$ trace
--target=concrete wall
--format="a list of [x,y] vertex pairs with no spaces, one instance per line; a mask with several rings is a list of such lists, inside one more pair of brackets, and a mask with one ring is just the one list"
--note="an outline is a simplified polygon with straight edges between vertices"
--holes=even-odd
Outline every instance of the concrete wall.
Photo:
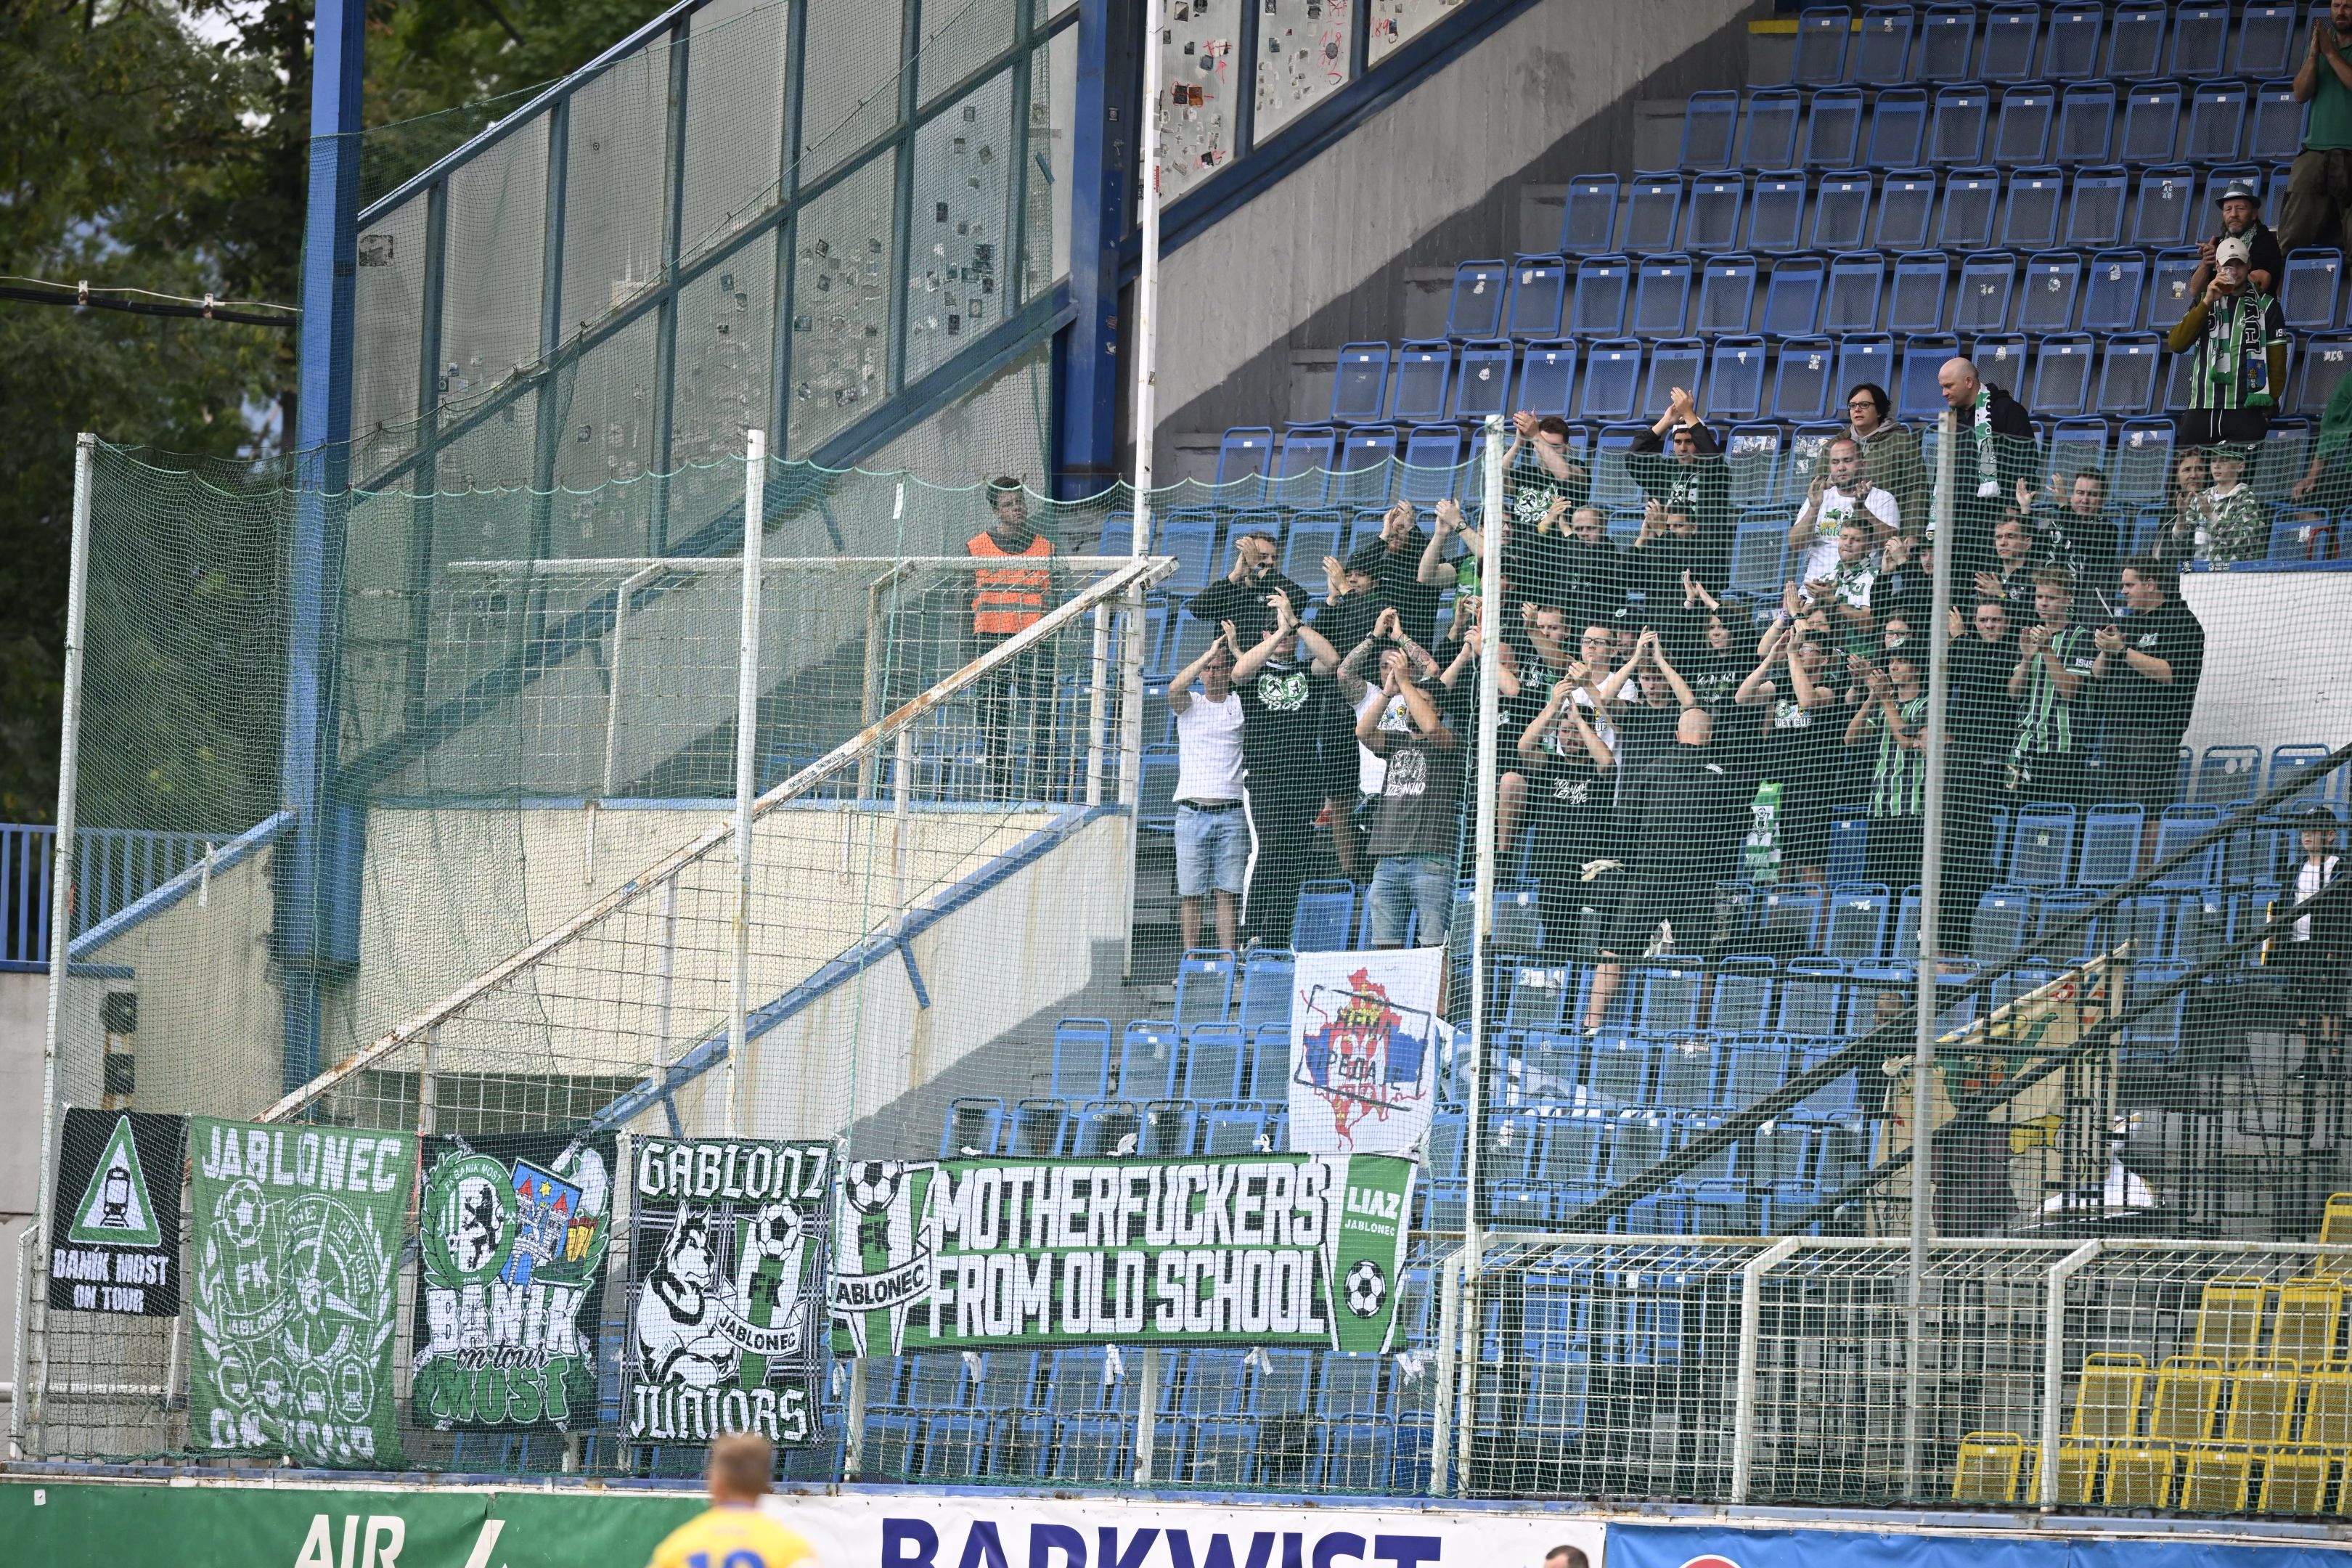
[[1519,249],[1521,183],[1559,183],[1578,172],[1631,167],[1635,100],[1739,83],[1747,63],[1748,0],[1696,0],[1678,5],[1631,5],[1616,0],[1554,0],[1534,5],[1165,260],[1158,365],[1160,440],[1182,431],[1281,419],[1288,410],[1289,349],[1399,337],[1408,270]]
[[2184,601],[2207,630],[2206,663],[2186,742],[2200,752],[2209,745],[2321,742],[2334,748],[2352,741],[2352,643],[2344,633],[2352,624],[2352,572],[2189,573],[2181,578]]

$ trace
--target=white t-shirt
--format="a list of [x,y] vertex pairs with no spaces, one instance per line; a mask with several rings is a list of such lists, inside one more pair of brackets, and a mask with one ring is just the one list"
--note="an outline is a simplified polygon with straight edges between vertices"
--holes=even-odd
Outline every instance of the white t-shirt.
[[1837,542],[1840,532],[1865,513],[1890,531],[1899,527],[1899,515],[1894,498],[1885,490],[1873,487],[1858,498],[1830,485],[1824,489],[1814,514],[1814,537],[1800,582],[1809,582],[1831,575],[1837,563]]
[[[1377,727],[1391,733],[1410,733],[1412,730],[1410,711],[1402,697],[1389,697],[1380,687],[1368,684],[1365,693],[1356,709],[1358,719],[1379,704],[1388,705]],[[1380,795],[1384,792],[1388,765],[1386,760],[1359,741],[1359,785],[1360,794],[1368,797]]]
[[[2340,862],[2339,858],[2332,855],[2316,863],[2306,858],[2298,866],[2294,903],[2302,903],[2316,896],[2336,874]],[[2313,917],[2305,913],[2293,923],[2291,941],[2305,942],[2311,940]]]
[[1175,715],[1179,747],[1179,773],[1173,798],[1177,801],[1216,802],[1243,799],[1243,713],[1240,697],[1230,689],[1223,702],[1213,702],[1196,689],[1187,706]]

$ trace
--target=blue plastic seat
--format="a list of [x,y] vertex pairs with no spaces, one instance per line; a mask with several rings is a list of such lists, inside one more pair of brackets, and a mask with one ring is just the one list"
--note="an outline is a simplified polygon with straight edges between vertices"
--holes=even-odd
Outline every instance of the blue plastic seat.
[[1870,331],[1876,330],[1881,321],[1885,274],[1884,258],[1875,252],[1861,252],[1835,257],[1829,266],[1827,288],[1820,313],[1822,330],[1828,332]]
[[1776,359],[1770,412],[1773,419],[1803,423],[1829,418],[1830,405],[1843,385],[1834,382],[1836,346],[1830,338],[1816,336],[1783,340]]
[[1813,95],[1807,120],[1801,167],[1813,169],[1844,169],[1852,166],[1861,150],[1865,100],[1858,88],[1825,88]]
[[[1748,208],[1745,242],[1748,250],[1767,254],[1784,254],[1798,249],[1802,242],[1806,199],[1806,180],[1801,174],[1759,175]],[[1688,241],[1691,249],[1720,251],[1730,247],[1721,244],[1702,244],[1695,220]]]
[[1337,513],[1326,511],[1302,512],[1296,517],[1285,540],[1282,571],[1295,581],[1313,581],[1313,574],[1320,572],[1323,557],[1339,553],[1340,521]]
[[[2175,428],[2169,417],[2157,416],[2126,420],[2120,433],[2109,487],[2116,500],[2127,506],[2164,500],[2170,483]],[[2131,553],[2143,553],[2145,549],[2135,542]],[[2141,341],[2155,342],[2153,333]]]
[[1203,949],[1191,951],[1181,956],[1174,983],[1174,1017],[1180,1029],[1205,1022],[1224,1022],[1233,1004],[1236,965],[1234,953],[1223,950]]
[[2167,331],[2184,316],[2193,301],[2189,286],[2200,263],[2200,253],[2195,247],[2178,247],[2159,252],[2152,258],[2146,308],[2141,325],[2150,330]]
[[2069,84],[2060,95],[2053,156],[2067,168],[2106,163],[2113,142],[2117,94],[2113,83],[2085,81]]
[[1758,593],[1771,591],[1781,580],[1781,569],[1785,550],[1786,525],[1777,518],[1740,522],[1736,529],[1728,574],[1730,586],[1744,592]]
[[[2050,334],[2037,339],[2033,378],[2030,387],[2031,405],[2042,416],[2065,421],[2082,416],[2088,405],[2095,367],[2095,342],[2085,333]],[[2094,457],[2093,467],[2103,461],[2105,435],[2103,427],[2084,437],[2101,448]],[[2054,438],[2063,440],[2066,433],[2062,429]]]
[[1874,177],[1865,170],[1843,170],[1822,176],[1812,200],[1811,231],[1805,242],[1810,248],[1821,251],[1845,251],[1862,248],[1866,234],[1874,190]]
[[2018,169],[2010,178],[1999,243],[2002,247],[2026,251],[2046,249],[2056,244],[2064,184],[2063,175],[2054,167]]
[[1945,0],[1927,5],[1919,19],[1920,46],[1916,79],[1928,84],[1965,79],[1973,75],[1979,7],[1968,0]]
[[2130,177],[2119,167],[2096,167],[2079,170],[2074,176],[2072,194],[2063,205],[2061,244],[2077,249],[2115,246],[2122,237]]
[[1566,416],[1570,410],[1579,357],[1578,346],[1571,341],[1529,342],[1522,358],[1517,405],[1538,414]]
[[2073,847],[2077,813],[2074,806],[2049,803],[2027,805],[2014,817],[2008,869],[2010,883],[2021,887],[2043,889],[2069,885]]
[[[2309,37],[2309,24],[2299,17],[2297,5],[2290,3],[2259,3],[2244,5],[2237,19],[2229,73],[2260,80],[2291,74]],[[2191,70],[2175,72],[2183,75],[2203,74],[2203,66]]]
[[1906,336],[1901,348],[1898,375],[1895,389],[1897,419],[1907,421],[1935,419],[1943,405],[1937,375],[1942,365],[1960,353],[1959,339],[1948,333],[1924,333]]
[[1901,252],[1923,247],[1929,243],[1930,221],[1936,206],[1937,184],[1934,172],[1923,169],[1899,169],[1889,172],[1881,184],[1877,215],[1871,240],[1872,247],[1881,251]]
[[[1702,404],[1713,419],[1743,422],[1758,418],[1762,411],[1767,350],[1762,337],[1728,335],[1717,339],[1709,353]],[[1653,360],[1653,381],[1658,374],[1657,361]]]
[[1296,963],[1291,952],[1276,949],[1258,949],[1250,953],[1244,970],[1241,988],[1236,998],[1236,1018],[1251,1028],[1269,1023],[1288,1023],[1291,1005],[1291,986]]
[[951,1100],[943,1124],[940,1152],[942,1158],[981,1156],[998,1152],[1005,1113],[1003,1100],[992,1097],[963,1097]]
[[1636,409],[1643,353],[1639,339],[1608,338],[1591,343],[1585,361],[1579,417],[1601,420],[1624,420],[1632,418]]
[[1684,213],[1683,249],[1701,255],[1732,249],[1738,241],[1740,219],[1747,195],[1747,180],[1738,172],[1700,174],[1693,179]]
[[1346,950],[1354,926],[1355,885],[1340,879],[1311,879],[1302,884],[1298,908],[1294,922],[1293,944],[1297,952]]
[[1455,494],[1455,471],[1462,461],[1463,436],[1459,428],[1451,425],[1416,426],[1406,435],[1399,489],[1400,499],[1429,506]]
[[2083,262],[2074,252],[2047,252],[2027,258],[2017,317],[2017,329],[2029,334],[2069,330],[2074,327],[2076,304],[2081,292]]
[[1801,958],[1787,964],[1780,988],[1778,1015],[1774,1027],[1781,1034],[1806,1039],[1828,1038],[1842,1034],[1846,1005],[1845,964],[1835,961]]
[[1714,89],[1693,93],[1686,103],[1679,162],[1681,168],[1695,170],[1721,168],[1732,164],[1741,95],[1734,90]]
[[1337,504],[1350,506],[1385,506],[1394,489],[1394,462],[1398,448],[1398,437],[1393,426],[1367,426],[1351,429],[1341,445],[1339,467],[1328,499]]
[[2342,252],[2335,249],[2305,248],[2287,258],[2281,301],[2288,327],[2300,331],[2325,331],[2338,325],[2338,303],[2343,268]]
[[1990,247],[2000,204],[2000,182],[1998,172],[1990,168],[1954,170],[1945,182],[1945,201],[1937,225],[1937,247],[1960,253]]
[[2053,8],[2042,55],[2041,71],[2053,80],[2068,81],[2092,78],[2099,73],[2100,48],[2105,19],[2104,5],[2088,0],[2074,0]]
[[2291,161],[2301,149],[2305,107],[2294,99],[2291,83],[2268,82],[2254,90],[2244,136],[2244,156],[2262,162]]
[[2182,105],[2182,90],[2176,82],[2149,82],[2133,86],[2125,100],[2119,150],[2121,160],[2127,164],[2147,165],[2167,163],[2174,157]]
[[1883,334],[1850,334],[1840,340],[1838,354],[1838,382],[1847,387],[1865,380],[1884,386],[1891,380],[1895,360],[1892,337]]
[[2143,807],[2126,804],[2095,805],[2084,815],[2079,863],[2075,872],[2076,884],[2084,888],[2112,888],[2128,880],[2137,869],[2145,814]]
[[[1238,488],[1220,497],[1233,504],[1250,505],[1263,501],[1263,480],[1270,469],[1274,452],[1274,435],[1269,427],[1238,427],[1226,430],[1220,446],[1215,481],[1218,486],[1234,485]],[[1198,592],[1198,588],[1170,587],[1171,592]]]
[[1606,253],[1613,248],[1620,194],[1620,178],[1612,173],[1576,175],[1567,185],[1560,240],[1560,253],[1570,257]]
[[2034,73],[2035,45],[2042,39],[2042,8],[2034,5],[1996,5],[1985,14],[1985,41],[1976,62],[1976,76],[1990,82],[2021,82]]
[[1829,896],[1829,912],[1822,951],[1831,958],[1847,962],[1876,960],[1882,955],[1893,910],[1893,896],[1884,885],[1852,883],[1832,886]]
[[1580,340],[1617,336],[1622,331],[1625,308],[1632,283],[1633,268],[1630,259],[1621,253],[1587,258],[1580,263],[1570,306],[1569,334]]
[[[1733,426],[1725,450],[1725,465],[1731,504],[1743,510],[1766,504],[1775,493],[1785,432],[1776,422],[1761,421]],[[1727,384],[1739,374],[1737,366],[1727,369],[1722,377]],[[1707,406],[1715,406],[1712,371]],[[1736,532],[1732,567],[1736,573],[1738,563]],[[1718,357],[1730,352],[1718,342]]]
[[1720,164],[1685,166],[1689,167],[1738,167],[1752,170],[1784,170],[1796,163],[1799,131],[1803,110],[1804,95],[1794,88],[1760,88],[1748,95],[1741,119],[1737,155]]
[[1894,88],[1882,90],[1873,107],[1864,163],[1873,167],[1906,171],[1919,164],[1927,119],[1927,94],[1920,88]]
[[1388,343],[1356,342],[1344,345],[1339,352],[1329,415],[1334,421],[1359,423],[1375,421],[1384,416],[1391,358]]
[[1971,354],[1984,379],[1997,385],[2021,387],[2028,384],[2031,358],[2027,339],[2018,334],[1986,335],[1976,337]]
[[1503,335],[1518,340],[1557,338],[1565,304],[1568,275],[1565,258],[1558,255],[1520,256],[1512,265]]
[[2081,324],[2085,330],[2096,332],[2126,332],[2137,329],[2147,275],[2147,258],[2137,250],[2105,250],[2092,255],[2081,298]]
[[1935,332],[1944,330],[1949,274],[1947,258],[1941,252],[1925,251],[1899,257],[1895,264],[1886,320],[1887,330],[1895,332]]
[[[1209,510],[1181,510],[1169,513],[1161,524],[1157,551],[1176,558],[1176,569],[1160,584],[1160,590],[1176,596],[1189,596],[1205,590],[1214,572],[1218,529],[1216,515]],[[1227,431],[1224,439],[1227,449],[1235,446],[1237,437],[1246,437],[1261,448],[1250,457],[1263,457],[1263,437],[1271,437],[1271,431]],[[1221,458],[1220,484],[1230,479]]]
[[1398,420],[1433,420],[1445,417],[1447,395],[1451,384],[1453,363],[1453,345],[1442,339],[1402,343],[1397,353],[1391,416]]
[[1672,250],[1678,230],[1685,181],[1677,174],[1643,174],[1635,176],[1628,197],[1620,249],[1637,256]]
[[1876,5],[1864,6],[1854,29],[1846,76],[1849,80],[1869,86],[1893,86],[1910,79],[1909,59],[1915,24],[1914,7],[1909,5]]
[[[1724,333],[1745,333],[1748,327],[1756,287],[1757,263],[1752,256],[1740,254],[1711,258],[1701,269],[1694,330],[1701,335],[1709,336]],[[1710,412],[1720,413],[1709,404]]]
[[[2017,259],[2008,252],[1990,252],[1969,256],[1961,265],[1954,321],[1955,331],[1964,334],[1999,331],[2007,328],[2015,289]],[[1914,330],[1933,331],[1942,326],[1939,319]]]
[[1761,322],[1763,331],[1771,336],[1781,338],[1808,334],[1815,329],[1827,275],[1826,262],[1819,256],[1802,255],[1783,258],[1775,263],[1766,287]]
[[1108,1019],[1071,1017],[1059,1020],[1054,1036],[1051,1081],[1054,1094],[1066,1100],[1097,1100],[1109,1093],[1112,1061],[1112,1028]]
[[1818,86],[1843,80],[1853,16],[1842,6],[1809,6],[1801,11],[1797,19],[1790,79],[1799,86]]
[[1501,259],[1464,261],[1456,266],[1449,302],[1445,335],[1452,339],[1491,339],[1497,336],[1510,266]]
[[1456,371],[1452,418],[1480,419],[1490,414],[1511,413],[1508,396],[1515,354],[1512,344],[1507,341],[1473,342],[1464,344]]
[[[2166,37],[2169,6],[2166,0],[2124,0],[2111,15],[2105,76],[2123,80],[2143,79],[2164,74],[2167,61]],[[2216,63],[2221,56],[2217,48],[2210,59]]]
[[2223,0],[2194,1],[2176,5],[2166,52],[2167,61],[2161,74],[2178,77],[2192,77],[2213,74],[2229,51],[2231,6]]
[[1245,1060],[1244,1029],[1238,1022],[1195,1025],[1186,1032],[1183,1098],[1201,1102],[1235,1100],[1241,1099]]
[[2227,163],[2242,155],[2250,92],[2244,83],[2236,81],[2210,81],[2198,84],[2189,98],[2185,143],[2179,155],[2193,163]]
[[1929,122],[1927,163],[1938,166],[1974,165],[1982,158],[1990,94],[1980,84],[1964,83],[1937,89]]
[[[1177,751],[1173,744],[1157,743],[1146,745],[1140,759],[1139,826],[1152,832],[1172,832],[1175,815],[1173,794],[1177,780]],[[1160,675],[1160,683],[1164,684],[1167,675]]]
[[1678,337],[1685,332],[1693,269],[1691,259],[1683,254],[1651,257],[1639,264],[1628,332],[1641,338]]
[[2151,415],[2156,402],[2164,351],[2162,340],[2153,333],[2119,333],[2106,338],[2101,357],[2092,405],[2109,416],[2128,418]]
[[2338,332],[2315,335],[2305,343],[2299,364],[2291,376],[2290,408],[2317,416],[2347,372],[2352,370],[2352,333]]
[[2201,234],[2205,215],[2195,210],[2197,192],[2194,172],[2183,164],[2147,169],[2141,176],[2127,233],[2128,243],[2151,247],[2179,247],[2188,243],[2192,233]]
[[1330,426],[1293,426],[1285,430],[1280,437],[1271,498],[1284,506],[1309,508],[1321,505],[1328,494],[1330,470],[1336,466],[1338,432]]
[[2050,154],[2051,134],[2058,102],[2058,90],[2046,82],[2033,81],[2011,85],[2002,91],[1992,128],[1990,159],[1996,166],[2006,168],[2042,163]]

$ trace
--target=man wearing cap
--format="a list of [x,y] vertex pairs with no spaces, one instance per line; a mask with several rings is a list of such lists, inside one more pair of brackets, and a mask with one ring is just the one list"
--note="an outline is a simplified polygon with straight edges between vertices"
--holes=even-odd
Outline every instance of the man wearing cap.
[[2345,39],[2352,35],[2352,0],[2330,0],[2327,19],[2315,23],[2305,58],[2292,83],[2293,99],[2310,107],[2303,146],[2292,167],[2279,236],[2281,250],[2291,253],[2307,245],[2352,237],[2352,57],[2347,57]]
[[2231,180],[2218,200],[2223,221],[2223,231],[2200,243],[2200,264],[2189,283],[2190,297],[2201,297],[2213,277],[2219,244],[2238,237],[2250,245],[2248,285],[2256,292],[2276,296],[2284,269],[2284,256],[2279,241],[2259,216],[2259,199],[2248,181]]
[[2194,353],[2188,408],[2178,416],[2179,443],[2191,447],[2263,440],[2285,369],[2286,340],[2283,312],[2275,299],[2249,286],[2251,244],[2232,235],[2216,244],[2214,278],[2166,339],[2173,353]]

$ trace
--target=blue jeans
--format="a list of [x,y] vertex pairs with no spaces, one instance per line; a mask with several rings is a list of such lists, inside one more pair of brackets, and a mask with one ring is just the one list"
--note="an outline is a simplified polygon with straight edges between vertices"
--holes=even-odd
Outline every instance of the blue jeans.
[[1213,889],[1239,898],[1244,890],[1251,847],[1246,815],[1237,805],[1234,810],[1204,811],[1182,804],[1177,806],[1174,836],[1178,896],[1195,899]]
[[1407,938],[1408,916],[1417,912],[1419,921],[1413,938],[1422,947],[1444,944],[1454,890],[1454,867],[1450,859],[1435,857],[1385,857],[1377,861],[1368,897],[1372,942],[1378,947],[1402,947]]

